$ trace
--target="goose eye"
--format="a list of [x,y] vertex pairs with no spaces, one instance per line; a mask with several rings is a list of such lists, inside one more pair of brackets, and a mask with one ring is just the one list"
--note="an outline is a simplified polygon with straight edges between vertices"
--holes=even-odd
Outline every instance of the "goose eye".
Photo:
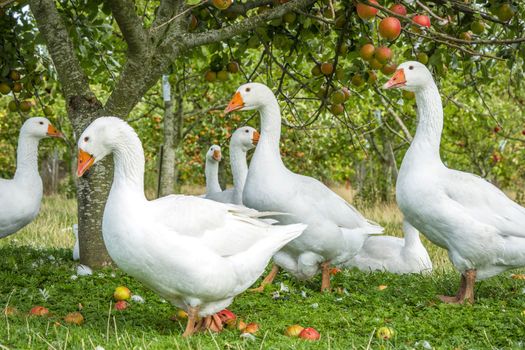
[[39,122],[40,125],[44,125],[44,122],[42,121]]
[[248,87],[244,90],[247,92],[250,92],[251,89]]
[[88,142],[89,141],[89,137],[87,136],[85,137],[84,138],[84,142]]
[[246,133],[250,132],[248,131],[250,130],[245,130]]
[[411,65],[410,67],[409,65],[409,70],[413,70],[414,68],[415,67]]

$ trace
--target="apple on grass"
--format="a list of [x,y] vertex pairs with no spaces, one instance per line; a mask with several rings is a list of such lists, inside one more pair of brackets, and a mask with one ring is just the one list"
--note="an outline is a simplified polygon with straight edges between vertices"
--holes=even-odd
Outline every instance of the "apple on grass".
[[35,306],[30,310],[30,314],[36,316],[44,316],[49,314],[49,310],[46,308],[42,306]]
[[118,301],[125,300],[129,300],[131,297],[131,292],[127,287],[123,286],[120,286],[116,288],[113,295],[115,300]]
[[308,328],[304,328],[299,334],[299,338],[312,341],[319,340],[320,338],[320,334],[316,329],[309,327]]
[[260,327],[259,326],[257,323],[252,323],[254,322],[247,324],[245,328],[241,331],[244,333],[247,333],[254,334],[258,332]]
[[114,306],[114,309],[118,311],[122,311],[128,308],[129,304],[124,300],[120,300],[116,302]]
[[69,324],[81,325],[84,323],[84,319],[83,315],[79,312],[73,312],[68,314],[64,317],[64,321]]
[[287,336],[292,337],[298,337],[304,328],[304,327],[301,326],[297,324],[293,324],[295,325],[288,326],[285,330],[284,334]]
[[388,327],[380,327],[376,332],[376,337],[380,339],[387,340],[391,339],[394,335],[394,331],[392,328]]

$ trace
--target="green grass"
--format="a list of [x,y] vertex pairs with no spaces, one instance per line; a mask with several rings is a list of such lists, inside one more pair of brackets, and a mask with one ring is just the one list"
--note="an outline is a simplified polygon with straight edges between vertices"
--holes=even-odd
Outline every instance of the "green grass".
[[[435,298],[435,294],[456,292],[458,277],[450,267],[443,251],[427,244],[436,267],[435,272],[429,276],[412,275],[400,276],[384,273],[365,274],[354,270],[345,271],[333,277],[334,294],[319,294],[320,278],[307,283],[300,283],[283,274],[262,294],[243,293],[229,308],[247,322],[258,322],[261,328],[254,341],[241,339],[237,330],[227,330],[220,334],[200,334],[190,339],[181,338],[184,324],[169,320],[176,310],[132,278],[115,269],[106,269],[87,276],[74,279],[77,264],[71,260],[72,235],[70,227],[75,220],[75,202],[58,197],[46,198],[39,218],[21,232],[0,242],[0,310],[8,305],[17,308],[18,314],[11,316],[0,315],[0,349],[93,349],[98,345],[109,349],[370,349],[423,349],[422,343],[427,340],[433,348],[450,349],[520,348],[525,337],[525,316],[521,314],[525,306],[525,281],[510,278],[510,273],[478,283],[476,289],[477,303],[471,306],[444,305]],[[367,209],[367,215],[385,225],[389,233],[399,233],[400,215],[393,205]],[[126,311],[116,311],[111,308],[113,290],[123,284],[147,300],[144,304],[132,303]],[[296,323],[316,328],[321,334],[321,341],[310,342],[284,337],[283,332],[286,326]],[[83,326],[66,325],[63,318],[67,313],[80,310],[86,320]],[[392,327],[396,335],[391,341],[384,341],[375,337],[374,331],[383,326]],[[29,316],[28,312],[34,305],[43,305],[52,312],[48,317]],[[281,282],[289,288],[289,292],[281,292],[277,300],[271,295],[280,289]],[[389,286],[380,292],[378,285]]]

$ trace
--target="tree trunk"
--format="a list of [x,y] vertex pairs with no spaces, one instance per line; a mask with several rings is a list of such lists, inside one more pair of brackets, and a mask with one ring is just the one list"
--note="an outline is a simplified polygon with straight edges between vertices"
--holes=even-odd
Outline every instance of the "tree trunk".
[[171,87],[167,75],[163,75],[162,80],[162,85],[165,111],[164,112],[164,129],[163,133],[164,139],[164,143],[162,147],[161,167],[160,171],[161,173],[160,180],[160,189],[159,193],[161,197],[174,193],[175,183],[175,147],[174,143],[175,137],[175,118],[173,104],[171,97]]
[[[114,17],[128,47],[127,60],[111,93],[108,98],[105,107],[100,103],[91,89],[86,74],[81,68],[72,40],[57,8],[55,0],[29,0],[30,7],[53,61],[65,100],[69,118],[73,126],[75,136],[79,137],[85,128],[97,117],[111,115],[123,118],[127,115],[172,63],[178,59],[180,54],[199,46],[222,41],[251,30],[265,22],[282,16],[289,11],[305,8],[313,4],[314,0],[293,0],[257,16],[250,17],[240,23],[201,33],[187,33],[187,18],[181,15],[185,7],[185,1],[161,1],[151,30],[147,30],[135,10],[134,2],[130,0],[108,0]],[[78,181],[78,210],[80,253],[81,263],[95,268],[107,265],[111,260],[104,245],[101,228],[104,208],[112,180],[113,170],[111,158],[99,162],[83,177]],[[176,174],[174,149],[182,139],[182,102],[178,106],[178,117],[179,125],[175,125],[177,138],[165,138],[170,144],[166,157],[173,160],[170,167],[169,160],[166,165],[168,174]],[[173,184],[165,186],[173,192]],[[174,181],[174,175],[170,175],[167,179]],[[173,124],[165,129],[171,132]]]
[[[95,268],[110,265],[112,261],[105,247],[102,235],[102,219],[105,205],[113,179],[113,162],[112,157],[108,157],[99,162],[93,167],[85,175],[78,179],[77,186],[78,215],[80,263]],[[69,116],[76,134],[78,138],[88,125],[99,116],[106,115],[102,107],[99,103],[92,103],[85,101],[78,103],[72,101]]]

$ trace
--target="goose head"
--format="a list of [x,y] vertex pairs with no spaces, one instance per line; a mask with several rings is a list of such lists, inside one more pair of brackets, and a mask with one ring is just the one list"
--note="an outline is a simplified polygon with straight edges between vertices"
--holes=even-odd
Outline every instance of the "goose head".
[[425,87],[434,80],[433,79],[432,75],[425,65],[415,61],[407,61],[398,66],[398,68],[390,80],[383,85],[383,88],[388,89],[395,88],[399,88],[410,91],[415,92]]
[[124,121],[116,117],[100,117],[91,123],[82,133],[78,141],[77,176],[81,176],[96,163],[101,160],[114,151],[114,146],[122,140],[120,128],[129,128],[134,133],[133,129]]
[[239,147],[244,153],[254,148],[259,140],[260,136],[257,130],[249,126],[243,126],[245,127],[238,128],[232,135],[230,143],[230,147]]
[[216,162],[220,162],[222,158],[221,147],[217,145],[212,145],[208,150],[206,156],[206,160],[209,161]]
[[270,88],[263,84],[259,83],[255,83],[251,82],[243,85],[239,87],[231,100],[225,110],[226,114],[227,113],[238,110],[244,111],[251,110],[257,110],[264,106],[267,102],[275,98],[275,96]]
[[21,134],[40,139],[47,137],[57,137],[62,138],[65,136],[55,128],[47,118],[41,117],[33,117],[25,121],[21,129]]

